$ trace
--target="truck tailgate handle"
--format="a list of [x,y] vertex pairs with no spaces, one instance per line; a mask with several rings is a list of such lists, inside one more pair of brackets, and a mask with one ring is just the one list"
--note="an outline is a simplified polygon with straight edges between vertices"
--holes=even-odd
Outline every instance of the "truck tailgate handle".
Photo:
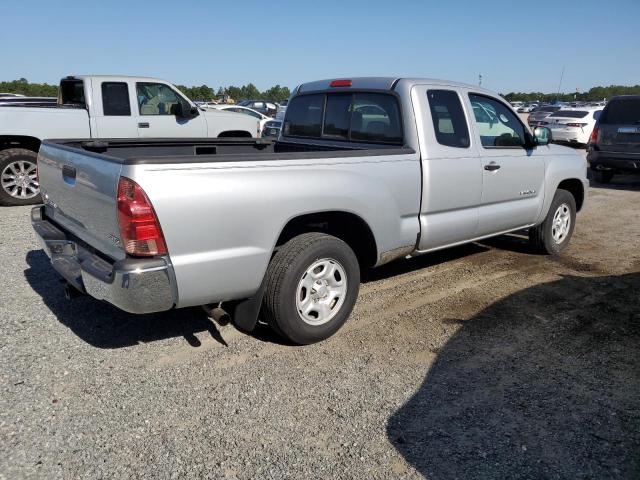
[[66,183],[70,185],[74,185],[76,181],[76,169],[73,167],[69,165],[63,165],[62,169],[62,173],[63,179]]
[[492,162],[484,166],[484,169],[488,171],[495,171],[501,168],[502,167],[494,162]]
[[151,125],[147,122],[140,122],[139,124],[138,122],[138,127],[141,128],[149,128],[150,126]]

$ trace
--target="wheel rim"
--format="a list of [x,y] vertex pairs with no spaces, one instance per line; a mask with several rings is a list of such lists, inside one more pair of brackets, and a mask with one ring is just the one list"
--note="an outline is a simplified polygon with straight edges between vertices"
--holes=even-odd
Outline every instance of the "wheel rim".
[[304,272],[296,290],[296,308],[301,318],[306,324],[317,326],[329,322],[339,311],[345,300],[347,292],[347,277],[344,267],[334,259],[325,258],[316,261]]
[[562,243],[566,238],[568,236],[571,225],[571,210],[567,204],[561,204],[554,213],[552,224],[552,237],[557,244]]
[[20,160],[9,163],[2,171],[0,175],[0,180],[3,190],[12,197],[25,200],[33,198],[39,194],[39,184],[37,176],[37,167],[35,163],[27,161]]

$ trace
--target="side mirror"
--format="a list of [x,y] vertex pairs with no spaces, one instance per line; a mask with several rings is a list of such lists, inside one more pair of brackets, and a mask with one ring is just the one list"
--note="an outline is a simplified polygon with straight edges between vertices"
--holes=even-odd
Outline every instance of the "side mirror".
[[539,126],[534,128],[534,140],[535,144],[540,146],[547,145],[552,141],[552,133],[550,129],[542,126]]
[[185,102],[181,101],[172,105],[170,113],[178,118],[182,118],[186,119],[195,117],[199,114],[197,108],[190,105]]

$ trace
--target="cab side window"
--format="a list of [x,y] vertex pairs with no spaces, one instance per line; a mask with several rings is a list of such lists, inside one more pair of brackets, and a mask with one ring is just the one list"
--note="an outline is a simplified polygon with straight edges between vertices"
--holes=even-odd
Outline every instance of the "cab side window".
[[525,130],[523,125],[513,112],[501,102],[490,97],[476,94],[468,94],[474,114],[477,129],[480,136],[481,144],[486,148],[504,148],[521,147],[525,145]]
[[172,115],[174,106],[183,101],[174,90],[165,84],[141,82],[136,84],[138,105],[139,109],[141,115]]
[[102,91],[103,113],[106,116],[131,116],[131,111],[128,88],[127,83],[119,82],[103,82],[101,86]]
[[469,148],[470,144],[470,140],[468,127],[464,112],[458,95],[455,91],[449,90],[428,90],[427,93],[434,129],[437,141],[442,145],[458,148]]

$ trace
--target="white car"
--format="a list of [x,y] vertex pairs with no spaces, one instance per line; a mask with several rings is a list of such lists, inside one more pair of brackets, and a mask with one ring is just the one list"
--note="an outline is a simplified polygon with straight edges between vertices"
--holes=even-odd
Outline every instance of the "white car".
[[518,113],[531,113],[537,106],[537,104],[529,104],[519,107],[517,110]]
[[222,110],[249,115],[259,120],[260,124],[260,131],[262,131],[266,122],[270,121],[274,119],[257,111],[247,107],[236,105],[212,104],[203,105],[203,107]]
[[584,108],[578,108],[562,109],[549,115],[545,120],[546,124],[544,126],[549,127],[552,133],[552,141],[557,142],[585,145],[588,143],[594,127],[604,107],[586,107]]
[[524,102],[520,101],[511,101],[513,102],[509,102],[513,109],[517,111],[518,111],[518,109],[524,106]]

